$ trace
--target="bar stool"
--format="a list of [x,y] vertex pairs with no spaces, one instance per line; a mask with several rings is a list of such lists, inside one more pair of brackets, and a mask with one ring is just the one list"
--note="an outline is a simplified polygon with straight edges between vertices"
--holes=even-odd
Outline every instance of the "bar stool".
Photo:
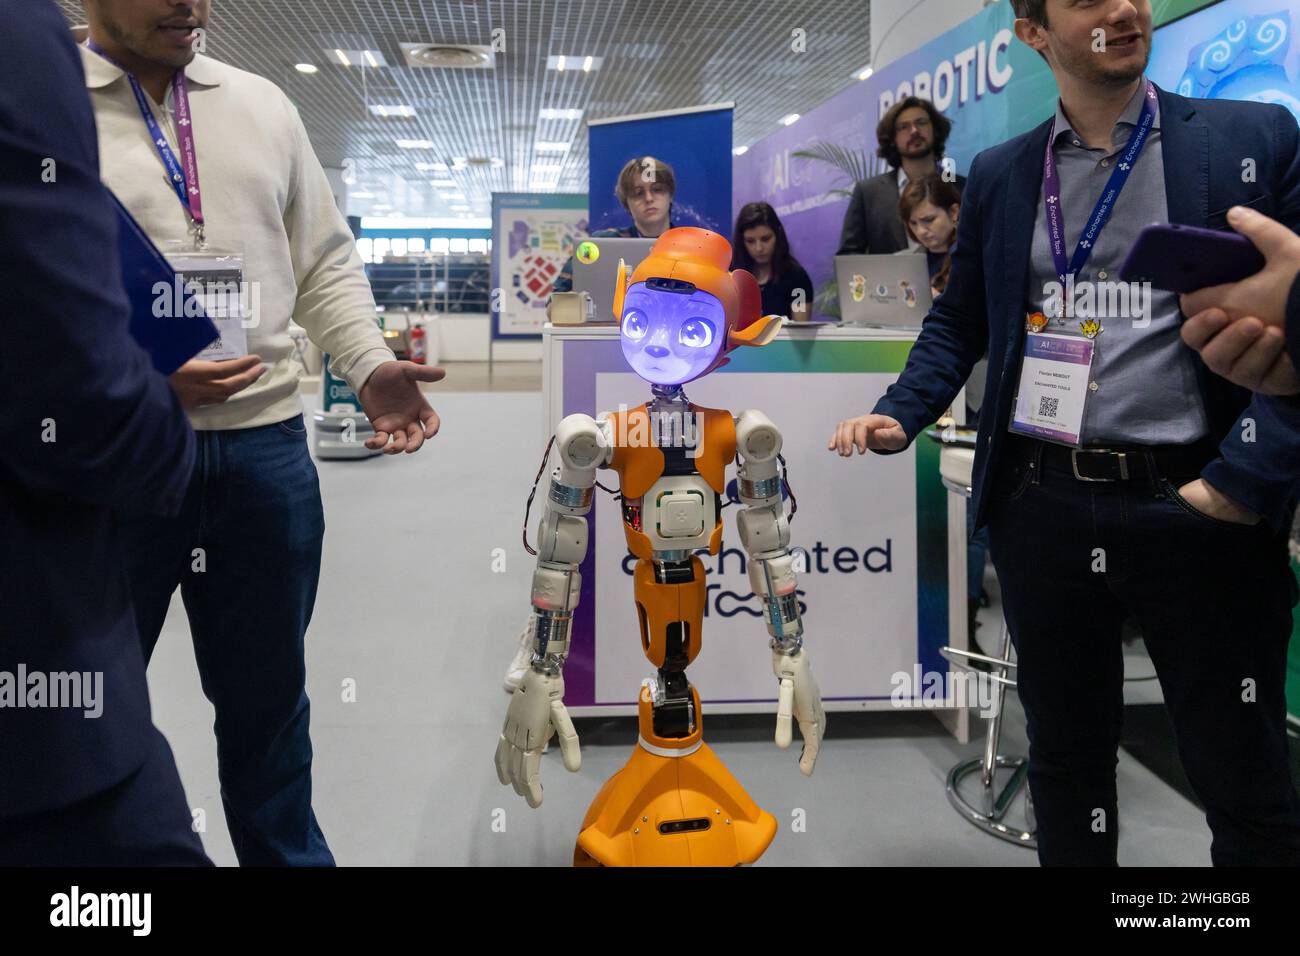
[[[1003,710],[1007,688],[1015,688],[1016,680],[1009,675],[1017,666],[1011,659],[1012,648],[1010,634],[1004,619],[1000,623],[1000,648],[998,658],[948,646],[940,649],[941,656],[959,665],[978,659],[994,669],[983,676],[994,682],[992,712],[987,721],[982,757],[958,763],[947,775],[946,790],[950,804],[964,818],[986,832],[1019,846],[1037,849],[1032,799],[1027,785],[1028,758],[999,753]],[[940,459],[941,480],[950,493],[970,498],[975,446],[974,433],[951,427],[928,431],[929,438],[941,444]],[[1023,792],[1023,826],[1017,825],[1009,815],[1017,796]],[[963,782],[977,773],[980,785],[970,799],[962,789]]]

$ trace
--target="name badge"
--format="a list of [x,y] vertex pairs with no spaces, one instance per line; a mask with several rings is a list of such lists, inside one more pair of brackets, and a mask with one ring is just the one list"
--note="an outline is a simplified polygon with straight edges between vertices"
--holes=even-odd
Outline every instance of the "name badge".
[[1095,346],[1094,339],[1072,335],[1049,333],[1026,334],[1011,432],[1079,447]]
[[256,325],[255,304],[244,278],[242,250],[234,246],[209,243],[199,250],[182,242],[169,244],[164,251],[169,264],[177,271],[171,307],[185,309],[191,314],[200,307],[217,328],[220,336],[194,357],[201,360],[214,361],[237,359],[248,354],[247,330]]

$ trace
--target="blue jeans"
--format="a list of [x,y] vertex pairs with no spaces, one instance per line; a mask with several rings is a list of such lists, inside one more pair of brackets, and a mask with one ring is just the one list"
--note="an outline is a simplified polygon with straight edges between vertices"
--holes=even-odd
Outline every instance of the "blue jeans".
[[1284,535],[1267,528],[1227,523],[1197,512],[1176,491],[1200,470],[1124,483],[1079,481],[1038,443],[1013,438],[991,484],[988,528],[1006,618],[1018,657],[1018,692],[1026,714],[1030,765],[1028,777],[1038,824],[1038,853],[1042,864],[1116,865],[1118,826],[1115,768],[1123,714],[1122,621],[1136,617],[1159,679],[1184,771],[1203,806],[1212,835],[1211,856],[1215,865],[1300,865],[1300,803],[1289,772],[1284,689],[1287,651],[1297,590]]
[[203,691],[214,707],[222,801],[234,848],[241,865],[333,865],[334,861],[311,808],[310,706],[305,690],[304,639],[316,597],[325,525],[316,469],[308,451],[303,417],[251,429],[199,432],[195,467],[180,515],[176,518],[134,517],[123,522],[123,547],[146,663],[158,639],[173,592],[179,586],[189,622]]

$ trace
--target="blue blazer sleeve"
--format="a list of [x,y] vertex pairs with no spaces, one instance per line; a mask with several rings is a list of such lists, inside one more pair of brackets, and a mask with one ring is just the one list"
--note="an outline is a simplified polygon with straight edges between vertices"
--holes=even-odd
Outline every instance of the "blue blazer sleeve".
[[[57,9],[43,2],[0,4],[0,30],[12,38],[0,63],[0,249],[0,286],[5,291],[0,361],[0,479],[18,483],[36,496],[168,514],[178,511],[193,461],[195,438],[169,383],[152,369],[147,353],[130,338],[128,305],[121,286],[115,213],[99,177],[95,124],[78,53]],[[54,31],[50,18],[57,18],[62,28]]]
[[[1205,482],[1262,516],[1279,532],[1289,528],[1300,483],[1300,396],[1281,397],[1256,394],[1220,444],[1220,456],[1201,472]],[[1300,232],[1300,135],[1295,118],[1280,105],[1269,109],[1272,119],[1272,155],[1275,174],[1273,189],[1279,221]]]
[[987,190],[987,182],[980,172],[980,156],[974,160],[965,188],[948,284],[925,319],[922,330],[910,353],[904,371],[872,410],[898,420],[911,443],[924,427],[933,424],[950,405],[969,377],[974,364],[987,352],[988,326],[982,239],[983,204]]

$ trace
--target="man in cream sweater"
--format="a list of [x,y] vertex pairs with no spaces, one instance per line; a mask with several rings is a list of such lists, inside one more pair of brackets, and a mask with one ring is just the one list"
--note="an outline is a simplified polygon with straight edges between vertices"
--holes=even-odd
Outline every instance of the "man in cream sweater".
[[158,638],[174,590],[181,589],[205,693],[214,705],[222,799],[236,854],[243,865],[332,865],[333,858],[312,810],[309,704],[305,691],[304,643],[318,584],[324,521],[316,470],[309,454],[287,328],[292,318],[331,359],[332,370],[352,385],[377,433],[367,444],[391,454],[415,451],[438,431],[438,417],[420,393],[419,382],[441,380],[443,371],[396,361],[377,330],[374,301],[355,246],[295,108],[274,83],[195,53],[194,42],[208,23],[209,0],[84,0],[90,36],[81,53],[98,128],[102,178],[164,252],[182,257],[226,255],[225,264],[240,271],[253,312],[223,330],[224,356],[190,361],[170,378],[198,434],[198,454],[180,517],[131,520],[124,529],[128,574],[146,661]]

